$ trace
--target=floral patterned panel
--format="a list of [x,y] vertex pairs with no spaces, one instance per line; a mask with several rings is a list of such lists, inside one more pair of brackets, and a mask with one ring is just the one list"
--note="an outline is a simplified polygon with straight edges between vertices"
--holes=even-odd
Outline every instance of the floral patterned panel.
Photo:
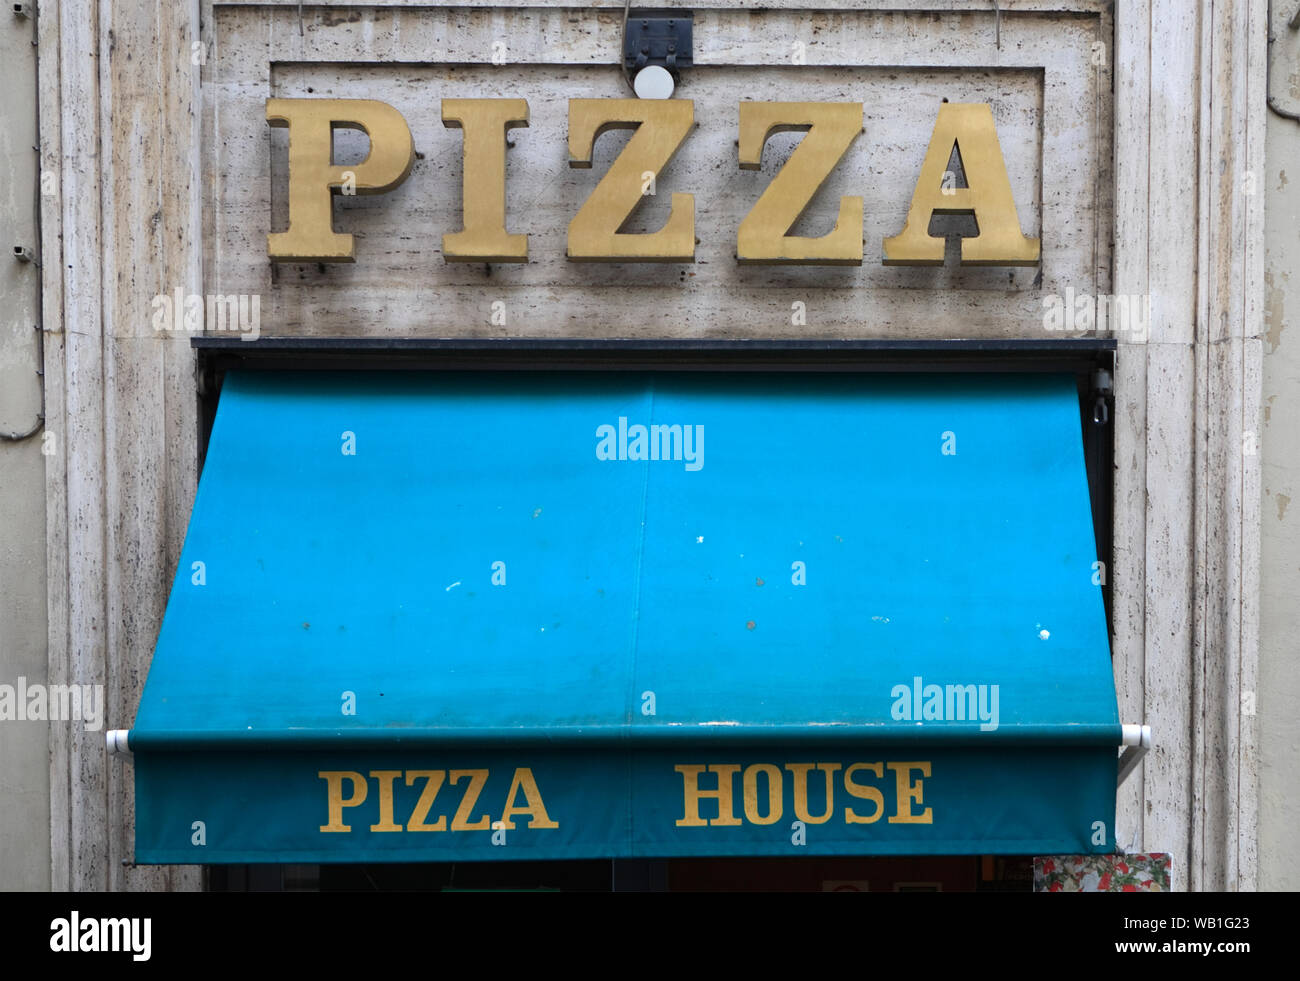
[[1168,852],[1130,855],[1075,855],[1035,857],[1033,865],[1034,892],[1170,892],[1171,863]]

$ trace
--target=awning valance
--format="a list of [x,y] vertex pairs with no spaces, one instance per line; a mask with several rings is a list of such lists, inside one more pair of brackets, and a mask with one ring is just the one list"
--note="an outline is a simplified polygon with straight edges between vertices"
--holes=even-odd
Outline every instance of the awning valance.
[[1118,723],[1073,378],[1066,375],[906,375],[674,372],[245,372],[227,375],[182,556],[129,747],[135,753],[137,862],[391,861],[765,854],[1057,853],[1113,850]]

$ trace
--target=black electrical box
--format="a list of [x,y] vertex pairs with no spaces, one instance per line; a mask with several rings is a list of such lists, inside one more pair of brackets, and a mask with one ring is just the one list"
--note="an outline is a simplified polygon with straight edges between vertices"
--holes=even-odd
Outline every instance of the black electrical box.
[[653,64],[664,67],[676,77],[679,69],[692,67],[692,44],[693,12],[657,9],[631,9],[628,15],[624,45],[625,67],[634,72]]

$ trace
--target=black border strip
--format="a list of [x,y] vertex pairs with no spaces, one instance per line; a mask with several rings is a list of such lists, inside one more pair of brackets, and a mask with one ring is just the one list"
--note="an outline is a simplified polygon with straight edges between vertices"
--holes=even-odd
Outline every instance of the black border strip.
[[195,336],[190,341],[198,355],[200,368],[220,373],[232,368],[259,369],[427,369],[668,370],[830,370],[857,371],[877,369],[919,371],[954,370],[1076,370],[1089,363],[1108,367],[1118,346],[1114,338],[906,340],[882,339],[844,340],[755,340],[524,338],[478,339],[443,338],[317,337],[260,338],[250,342],[237,337]]

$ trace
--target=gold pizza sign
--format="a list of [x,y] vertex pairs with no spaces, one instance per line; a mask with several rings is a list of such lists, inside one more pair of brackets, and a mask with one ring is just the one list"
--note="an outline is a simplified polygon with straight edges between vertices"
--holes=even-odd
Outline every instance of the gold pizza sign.
[[[354,262],[354,236],[333,229],[333,196],[340,194],[377,194],[393,190],[408,177],[416,157],[411,132],[403,116],[390,105],[376,100],[272,98],[265,104],[269,125],[289,129],[288,229],[268,234],[268,256],[280,262]],[[568,224],[567,259],[588,262],[694,262],[696,240],[694,194],[673,190],[668,220],[659,231],[640,233],[619,231],[642,197],[681,147],[694,126],[694,102],[687,100],[570,99],[567,149],[571,168],[590,168],[596,139],[611,128],[635,131]],[[863,259],[863,197],[842,196],[834,230],[812,238],[788,232],[862,130],[863,103],[741,102],[739,106],[738,166],[757,171],[765,144],[778,131],[806,131],[806,135],[735,230],[738,263],[860,265]],[[903,230],[882,242],[885,265],[943,265],[945,240],[927,232],[934,215],[972,215],[979,234],[961,239],[961,262],[966,265],[1031,266],[1039,263],[1040,241],[1022,233],[991,110],[985,103],[943,103],[940,108]],[[529,107],[525,99],[444,99],[441,106],[443,125],[463,131],[463,229],[443,235],[443,254],[448,262],[527,262],[528,234],[509,231],[506,210],[506,133],[529,124]],[[362,163],[345,167],[332,162],[334,129],[358,129],[369,136],[370,152]],[[954,146],[958,148],[967,186],[956,188],[947,169]]]

